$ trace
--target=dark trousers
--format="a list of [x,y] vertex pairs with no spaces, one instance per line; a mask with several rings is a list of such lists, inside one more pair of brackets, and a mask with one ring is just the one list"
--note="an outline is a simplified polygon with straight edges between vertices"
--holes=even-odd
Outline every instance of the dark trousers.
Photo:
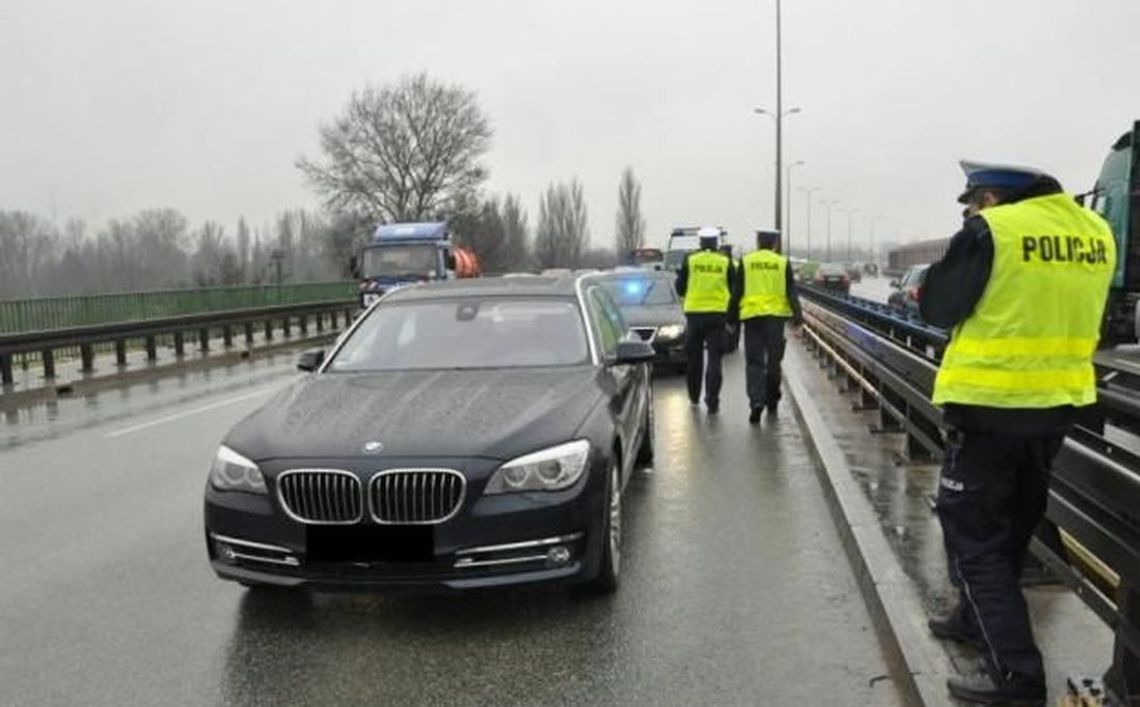
[[780,317],[762,316],[748,319],[743,322],[744,326],[746,369],[746,386],[751,408],[762,408],[767,404],[775,406],[781,398],[781,365],[786,346],[785,333],[786,318]]
[[[721,362],[725,340],[726,313],[693,313],[685,315],[687,322],[685,348],[687,360],[687,381],[689,397],[692,401],[699,401],[703,376],[705,380],[705,403],[714,408],[719,405],[719,395],[722,383],[722,371]],[[707,348],[707,373],[705,369],[705,352]]]
[[1045,511],[1052,461],[1063,443],[1063,433],[1021,437],[999,433],[953,432],[949,441],[937,501],[951,576],[960,593],[959,619],[976,631],[984,643],[987,664],[994,679],[1044,680],[1043,660],[1033,638],[1027,607],[1018,581],[1031,537]]

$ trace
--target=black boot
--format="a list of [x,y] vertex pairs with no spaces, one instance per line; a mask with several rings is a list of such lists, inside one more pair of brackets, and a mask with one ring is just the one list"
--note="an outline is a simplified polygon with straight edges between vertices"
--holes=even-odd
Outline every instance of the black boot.
[[981,635],[974,627],[963,622],[956,612],[946,617],[932,618],[928,620],[928,626],[932,634],[940,640],[948,640],[972,646],[979,649],[985,649]]
[[947,681],[949,692],[956,698],[971,702],[985,704],[1031,705],[1043,707],[1046,703],[1047,693],[1044,678],[1033,679],[1020,676],[1012,676],[1009,680],[995,681],[988,673],[981,672],[968,675],[953,677]]
[[755,425],[759,423],[761,417],[762,407],[752,407],[750,411],[749,420],[749,424]]

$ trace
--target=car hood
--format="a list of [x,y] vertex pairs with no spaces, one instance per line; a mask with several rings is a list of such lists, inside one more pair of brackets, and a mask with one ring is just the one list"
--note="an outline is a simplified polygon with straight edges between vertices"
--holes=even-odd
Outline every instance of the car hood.
[[658,327],[670,324],[682,324],[685,320],[681,307],[677,305],[662,305],[658,306],[635,306],[622,308],[622,315],[629,327]]
[[402,371],[367,373],[328,373],[311,375],[290,386],[232,429],[225,443],[240,453],[257,461],[279,458],[323,458],[364,456],[364,444],[379,442],[383,448],[373,454],[378,457],[482,457],[504,460],[572,439],[589,412],[603,399],[598,377],[602,371],[591,366],[534,369],[431,371]]

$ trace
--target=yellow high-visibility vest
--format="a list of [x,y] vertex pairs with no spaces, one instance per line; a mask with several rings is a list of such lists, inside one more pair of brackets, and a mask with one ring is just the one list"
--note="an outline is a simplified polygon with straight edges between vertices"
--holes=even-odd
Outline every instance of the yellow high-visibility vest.
[[1092,360],[1098,341],[1104,308],[1116,261],[1115,241],[1109,226],[1099,215],[1076,204],[1070,195],[1055,194],[982,210],[993,237],[994,259],[988,284],[973,313],[955,329],[936,378],[932,401],[1003,408],[1045,408],[1065,405],[1082,406],[1096,402],[1096,383]]
[[771,250],[764,249],[751,252],[745,255],[742,261],[744,272],[744,287],[741,300],[740,318],[744,320],[762,316],[791,317],[793,313],[787,295],[787,259]]
[[731,298],[728,283],[728,272],[731,262],[729,257],[717,251],[701,250],[688,256],[687,263],[688,271],[687,286],[683,306],[684,313],[727,313]]

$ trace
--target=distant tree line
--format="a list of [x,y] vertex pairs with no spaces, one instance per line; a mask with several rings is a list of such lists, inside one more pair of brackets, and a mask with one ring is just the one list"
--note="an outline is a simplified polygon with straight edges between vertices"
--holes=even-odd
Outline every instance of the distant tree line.
[[321,211],[285,210],[269,223],[252,225],[242,218],[230,228],[212,219],[195,225],[174,208],[151,209],[110,221],[94,230],[78,219],[60,225],[24,210],[0,211],[0,299],[164,288],[316,281],[349,277],[348,264],[378,223],[448,220],[458,242],[478,253],[486,273],[611,266],[645,241],[645,222],[640,210],[641,187],[628,167],[621,177],[613,247],[591,247],[587,209],[580,181],[551,182],[539,196],[537,220],[532,228],[519,196],[487,194],[482,190],[489,173],[483,162],[494,134],[473,93],[461,86],[442,84],[422,74],[382,87],[370,87],[353,95],[339,116],[320,129],[321,158],[300,158],[296,164],[323,202]]
[[24,211],[0,211],[0,298],[34,297],[167,288],[275,283],[279,273],[283,281],[298,282],[343,279],[346,275],[347,255],[336,232],[340,224],[319,213],[302,210],[284,211],[270,223],[253,227],[240,218],[232,232],[214,220],[193,227],[184,215],[172,208],[146,210],[132,216],[114,219],[93,233],[82,220],[71,220],[60,227],[46,219]]

